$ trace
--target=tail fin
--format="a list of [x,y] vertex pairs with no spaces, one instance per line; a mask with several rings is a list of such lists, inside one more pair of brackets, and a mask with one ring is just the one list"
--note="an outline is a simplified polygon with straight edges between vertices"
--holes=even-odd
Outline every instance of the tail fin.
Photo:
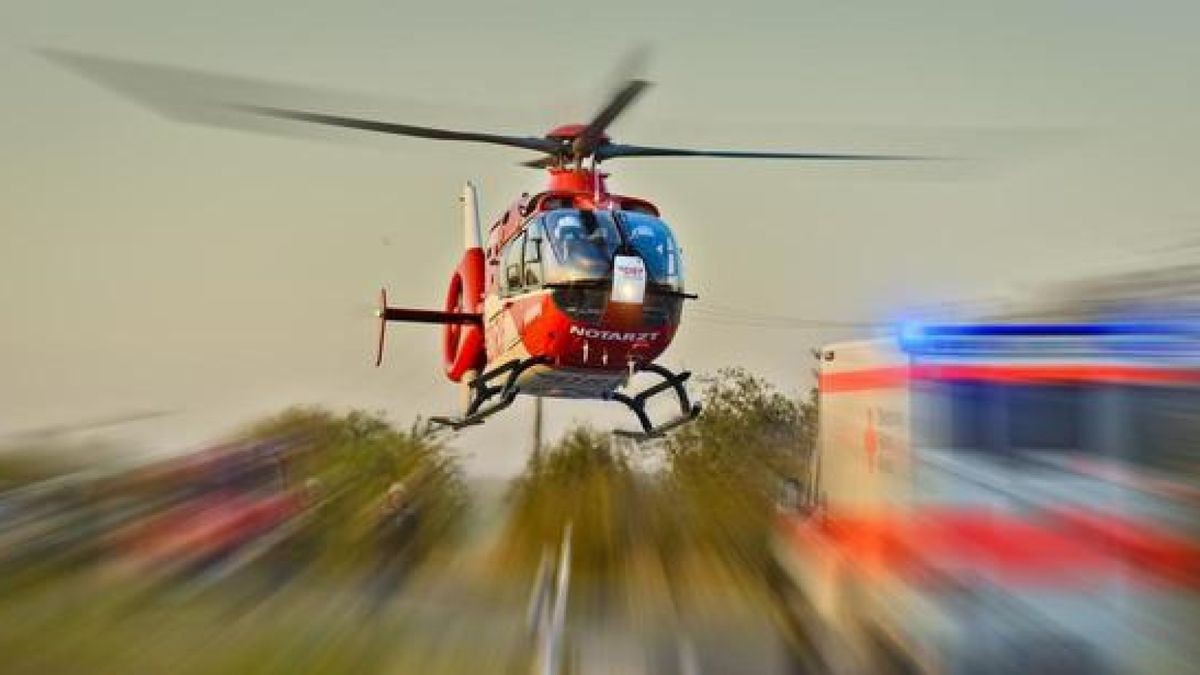
[[474,185],[468,181],[464,186],[461,199],[463,207],[464,249],[482,248],[482,242],[478,204],[478,198],[477,191]]

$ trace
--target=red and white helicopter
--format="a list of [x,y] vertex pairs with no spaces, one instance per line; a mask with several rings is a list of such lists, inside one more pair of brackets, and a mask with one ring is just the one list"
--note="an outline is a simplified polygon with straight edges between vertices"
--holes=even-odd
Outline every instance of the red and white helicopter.
[[[518,395],[615,401],[628,407],[636,416],[641,430],[617,432],[638,439],[657,437],[694,419],[701,411],[684,386],[691,373],[673,371],[655,362],[670,344],[681,322],[683,301],[697,298],[685,290],[681,249],[658,208],[646,199],[609,192],[600,164],[609,160],[645,157],[698,157],[843,161],[916,159],[912,156],[707,150],[614,143],[605,131],[650,85],[644,79],[627,79],[588,123],[562,125],[541,136],[517,136],[412,125],[284,107],[220,103],[225,112],[436,140],[469,142],[514,147],[542,155],[523,165],[547,171],[549,181],[541,192],[522,195],[484,231],[479,219],[477,189],[468,182],[462,194],[464,255],[452,274],[442,311],[389,307],[385,290],[380,297],[377,366],[382,362],[386,322],[442,324],[445,374],[464,388],[463,408],[458,416],[432,419],[456,429],[477,424],[512,404]],[[198,73],[62,52],[45,52],[50,58],[154,105],[130,80],[196,79]],[[646,401],[661,394],[675,395],[679,413],[663,423],[654,424],[647,413]],[[638,392],[630,391],[631,377],[639,372],[658,377],[658,382]]]

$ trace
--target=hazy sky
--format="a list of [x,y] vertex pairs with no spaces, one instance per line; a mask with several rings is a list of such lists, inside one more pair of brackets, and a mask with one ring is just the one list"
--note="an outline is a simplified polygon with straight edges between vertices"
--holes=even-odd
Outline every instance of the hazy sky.
[[[389,138],[334,143],[175,124],[37,57],[29,48],[47,46],[376,95],[446,103],[444,112],[410,120],[535,134],[587,114],[602,99],[612,65],[634,44],[654,47],[647,75],[657,84],[612,131],[619,141],[715,147],[902,151],[937,149],[980,159],[961,169],[862,169],[708,160],[614,161],[612,188],[657,201],[684,245],[690,289],[702,295],[698,307],[833,319],[890,320],[912,306],[984,296],[1035,281],[1091,272],[1194,236],[1200,221],[1195,189],[1200,183],[1200,5],[1194,1],[1072,0],[806,2],[414,3],[353,1],[320,3],[5,0],[0,6],[0,82],[4,91],[0,149],[0,432],[133,410],[170,409],[179,414],[121,429],[146,448],[188,447],[257,414],[299,401],[385,409],[399,420],[452,410],[458,394],[441,376],[438,331],[420,326],[393,327],[385,369],[371,368],[373,294],[386,283],[396,303],[436,307],[461,247],[457,198],[463,179],[477,181],[489,220],[518,192],[540,188],[542,176],[517,167],[520,151]],[[769,330],[703,320],[696,312],[664,361],[702,371],[739,363],[796,392],[808,384],[808,347],[852,334]],[[529,421],[527,402],[458,441],[478,473],[508,473],[524,463]],[[551,434],[573,418],[612,423],[602,404],[548,404]]]

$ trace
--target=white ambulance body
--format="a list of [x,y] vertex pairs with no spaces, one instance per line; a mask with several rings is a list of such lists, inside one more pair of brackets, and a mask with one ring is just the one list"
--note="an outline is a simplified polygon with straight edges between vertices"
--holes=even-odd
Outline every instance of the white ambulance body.
[[810,488],[816,502],[807,514],[783,519],[780,556],[816,621],[827,660],[833,670],[967,673],[1034,672],[1200,672],[1200,332],[1174,324],[999,325],[912,326],[894,337],[830,345],[821,354],[819,446]]

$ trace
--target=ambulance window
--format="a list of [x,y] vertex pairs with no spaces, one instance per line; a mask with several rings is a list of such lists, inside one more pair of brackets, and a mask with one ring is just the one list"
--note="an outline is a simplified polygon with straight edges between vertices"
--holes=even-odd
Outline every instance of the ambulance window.
[[1041,385],[1027,386],[1006,386],[1008,433],[1008,444],[1015,450],[1080,450],[1082,443],[1080,421],[1081,406],[1084,390],[1078,387]]
[[953,382],[940,385],[941,403],[948,412],[948,446],[957,449],[980,450],[989,448],[988,424],[991,396],[992,392],[986,384],[970,382]]
[[1173,480],[1200,484],[1200,391],[1192,387],[1164,387],[1128,386],[1122,392],[1124,400],[1128,402],[1132,424],[1132,436],[1136,442],[1126,444],[1127,459],[1137,465],[1170,473]]
[[510,293],[520,292],[523,282],[523,265],[525,234],[521,233],[507,244],[504,257],[504,263],[506,287]]

